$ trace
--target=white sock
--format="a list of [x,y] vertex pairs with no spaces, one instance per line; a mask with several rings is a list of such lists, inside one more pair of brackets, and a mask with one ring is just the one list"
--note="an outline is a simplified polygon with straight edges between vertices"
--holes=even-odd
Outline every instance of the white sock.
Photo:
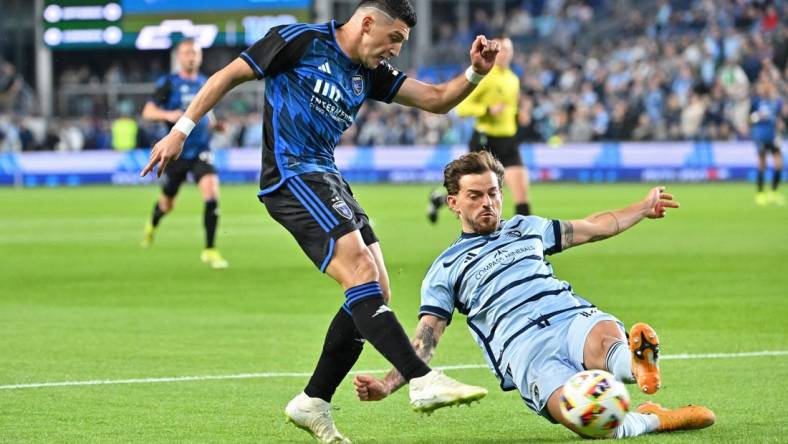
[[613,438],[618,439],[628,438],[654,432],[659,427],[659,420],[657,416],[652,414],[643,414],[634,412],[630,412],[625,417],[623,423],[616,428],[613,435]]
[[618,379],[626,383],[634,383],[635,379],[631,369],[631,353],[628,345],[626,341],[618,341],[611,345],[607,352],[605,360],[605,366],[609,372],[613,374]]

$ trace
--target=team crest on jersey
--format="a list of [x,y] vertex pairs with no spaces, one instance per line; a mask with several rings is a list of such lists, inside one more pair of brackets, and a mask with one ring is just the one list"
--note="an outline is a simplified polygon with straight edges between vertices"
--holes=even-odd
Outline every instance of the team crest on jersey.
[[352,81],[352,86],[354,93],[358,96],[362,94],[364,89],[363,77],[359,74],[357,74],[353,76]]
[[518,238],[522,236],[522,232],[519,230],[515,229],[506,232],[505,235],[511,237]]
[[342,200],[337,200],[332,206],[336,212],[346,219],[351,220],[353,215],[351,210],[347,204]]

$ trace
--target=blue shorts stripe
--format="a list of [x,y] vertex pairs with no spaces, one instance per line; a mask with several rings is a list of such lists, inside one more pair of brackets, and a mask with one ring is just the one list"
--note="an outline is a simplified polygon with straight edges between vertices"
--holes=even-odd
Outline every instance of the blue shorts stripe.
[[264,77],[264,71],[246,52],[242,52],[241,51],[240,56],[242,58],[248,63],[256,70],[260,77]]
[[313,197],[317,205],[322,208],[327,216],[328,220],[333,223],[332,227],[338,225],[339,222],[334,215],[316,194],[298,175],[292,178],[298,183],[303,186],[304,191],[309,195]]
[[326,214],[325,205],[322,204],[314,193],[310,195],[307,190],[311,191],[304,183],[297,181],[297,176],[288,181],[288,185],[292,185],[293,189],[298,191],[301,198],[308,202],[312,210],[319,214],[327,227],[326,231],[328,232],[338,224],[336,223],[331,224],[331,219]]
[[320,272],[325,272],[325,271],[331,260],[333,256],[335,244],[335,240],[332,238],[330,238],[329,243],[329,251],[328,253],[324,259],[320,267]]
[[291,182],[311,204],[313,209],[314,209],[321,214],[327,226],[331,229],[338,225],[338,221],[336,220],[316,194],[308,187],[305,182],[297,176],[294,176]]
[[299,201],[307,210],[317,222],[325,232],[329,232],[330,228],[326,224],[319,214],[315,212],[308,202],[292,184],[288,180],[287,185],[290,190],[296,197]]

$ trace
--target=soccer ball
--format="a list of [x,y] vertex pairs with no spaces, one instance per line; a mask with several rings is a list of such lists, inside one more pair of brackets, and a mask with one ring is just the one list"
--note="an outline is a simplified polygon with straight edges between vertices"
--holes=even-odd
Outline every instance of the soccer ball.
[[626,387],[611,374],[601,370],[589,370],[575,374],[563,387],[563,393],[560,398],[560,408],[562,413],[575,427],[578,431],[585,435],[596,438],[610,436],[613,430],[621,424],[629,409],[630,399]]

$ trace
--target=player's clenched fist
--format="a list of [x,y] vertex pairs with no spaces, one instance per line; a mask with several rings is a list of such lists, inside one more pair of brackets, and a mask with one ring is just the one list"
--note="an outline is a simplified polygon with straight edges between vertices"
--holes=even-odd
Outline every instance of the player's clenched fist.
[[152,149],[149,162],[141,173],[141,177],[145,176],[157,166],[157,177],[160,177],[167,165],[170,161],[176,159],[180,156],[186,136],[178,131],[173,131],[156,143]]
[[478,35],[472,44],[470,52],[471,62],[473,69],[477,74],[485,75],[491,70],[494,65],[496,57],[500,49],[500,43],[495,40],[488,40],[484,35]]
[[383,382],[373,376],[361,374],[356,376],[355,375],[353,382],[355,386],[357,396],[362,401],[378,401],[387,397],[389,393]]

